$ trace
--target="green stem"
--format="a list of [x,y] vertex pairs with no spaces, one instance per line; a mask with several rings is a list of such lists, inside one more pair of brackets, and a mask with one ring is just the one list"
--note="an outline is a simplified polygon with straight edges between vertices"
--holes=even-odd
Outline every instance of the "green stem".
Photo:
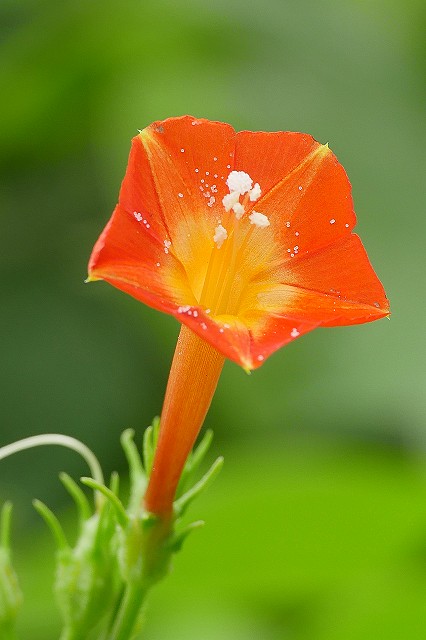
[[107,640],[132,640],[135,630],[148,589],[140,585],[130,583],[127,587],[111,632]]

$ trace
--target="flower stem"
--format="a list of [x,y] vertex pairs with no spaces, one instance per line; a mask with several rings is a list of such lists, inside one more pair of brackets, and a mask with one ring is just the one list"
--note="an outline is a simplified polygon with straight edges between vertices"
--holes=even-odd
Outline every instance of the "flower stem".
[[160,431],[153,466],[145,499],[145,506],[148,511],[167,519],[171,515],[176,489],[186,460],[196,440],[211,402],[225,359],[216,349],[200,338],[184,325],[182,325],[171,367],[160,423]]
[[126,589],[111,632],[107,640],[132,640],[140,615],[144,600],[148,590],[145,586],[135,583],[129,583]]

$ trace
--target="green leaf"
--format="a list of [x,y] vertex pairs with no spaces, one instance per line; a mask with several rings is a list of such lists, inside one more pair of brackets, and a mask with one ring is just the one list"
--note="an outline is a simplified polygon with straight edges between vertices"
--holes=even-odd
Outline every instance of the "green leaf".
[[182,530],[174,534],[171,539],[168,545],[171,550],[176,553],[181,550],[183,544],[192,531],[194,531],[203,527],[205,522],[201,520],[192,523],[188,525]]
[[141,457],[133,439],[134,437],[134,430],[128,429],[121,435],[121,443],[127,459],[130,473],[130,493],[128,507],[129,513],[135,515],[140,512],[142,499],[146,489],[147,479],[142,463]]
[[116,515],[118,523],[123,529],[126,528],[129,521],[129,518],[124,507],[122,503],[115,493],[110,489],[104,485],[97,482],[92,478],[87,477],[83,477],[79,480],[85,485],[93,489],[98,491],[106,497],[114,508]]
[[176,497],[180,497],[184,491],[186,486],[197,470],[202,462],[210,447],[213,439],[213,430],[207,430],[198,445],[190,455],[186,463],[180,479],[176,493]]
[[75,481],[66,473],[62,472],[59,476],[60,480],[73,499],[78,510],[80,527],[83,522],[91,517],[92,511],[87,497]]
[[42,502],[37,499],[33,500],[33,505],[39,514],[44,520],[46,524],[50,530],[57,544],[59,550],[69,550],[69,545],[62,527],[58,519],[54,513]]

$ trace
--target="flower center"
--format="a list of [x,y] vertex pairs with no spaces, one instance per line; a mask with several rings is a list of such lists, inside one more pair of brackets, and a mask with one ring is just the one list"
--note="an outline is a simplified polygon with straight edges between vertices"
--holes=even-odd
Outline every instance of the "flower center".
[[265,214],[252,210],[249,216],[245,215],[250,204],[258,200],[261,195],[261,190],[258,183],[253,184],[251,177],[243,171],[232,171],[229,175],[226,182],[229,189],[229,194],[225,195],[222,201],[225,210],[223,219],[218,221],[213,238],[214,245],[211,254],[200,299],[200,304],[210,308],[213,315],[236,314],[242,291],[246,280],[243,267],[244,255],[249,247],[250,239],[255,228],[266,228],[271,223]]

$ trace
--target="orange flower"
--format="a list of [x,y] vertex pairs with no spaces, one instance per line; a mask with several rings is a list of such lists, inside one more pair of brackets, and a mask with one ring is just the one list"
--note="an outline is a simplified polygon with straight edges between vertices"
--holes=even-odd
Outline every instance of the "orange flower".
[[[117,207],[94,248],[89,265],[89,280],[103,279],[146,304],[173,315],[191,331],[182,328],[181,341],[186,348],[179,358],[179,344],[173,366],[176,373],[187,362],[185,376],[204,376],[215,369],[200,398],[183,388],[179,411],[176,407],[176,385],[182,385],[182,370],[178,376],[172,372],[163,410],[159,449],[165,432],[165,411],[169,421],[190,421],[196,406],[202,424],[225,356],[249,370],[260,366],[275,350],[316,327],[364,323],[388,315],[389,308],[383,287],[374,272],[359,238],[352,231],[356,222],[348,177],[329,148],[305,134],[286,132],[237,132],[229,125],[186,116],[154,123],[135,136]],[[168,493],[174,493],[180,460],[168,482]],[[170,494],[164,502],[159,511],[170,509]],[[186,437],[180,458],[189,454]],[[192,444],[201,424],[191,430]],[[164,457],[163,479],[170,461]],[[198,359],[199,371],[190,364]]]

